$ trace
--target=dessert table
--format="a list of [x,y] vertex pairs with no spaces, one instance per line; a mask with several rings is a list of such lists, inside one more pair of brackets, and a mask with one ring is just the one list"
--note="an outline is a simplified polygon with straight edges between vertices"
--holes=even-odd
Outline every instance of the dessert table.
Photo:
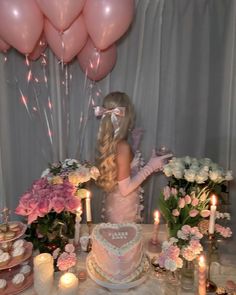
[[[151,269],[148,273],[145,282],[138,286],[127,291],[127,290],[122,291],[112,290],[112,291],[105,288],[101,287],[88,277],[84,282],[80,282],[79,285],[78,295],[104,295],[112,293],[113,294],[121,294],[127,293],[130,295],[151,295],[155,294],[162,295],[166,294],[171,295],[169,289],[167,292],[166,287],[167,285],[165,281],[157,277],[155,272]],[[236,281],[236,245],[228,247],[225,243],[225,245],[221,245],[222,251],[219,261],[213,262],[211,269],[211,279],[219,286],[225,286],[226,280],[232,280]],[[147,255],[151,258],[157,254],[152,253],[148,247],[148,242],[152,236],[153,228],[153,224],[143,224],[143,233],[145,244],[146,251]],[[78,263],[76,267],[78,271],[86,269],[86,261],[87,253],[81,251],[78,255]],[[167,236],[166,225],[160,225],[158,235],[158,239],[160,242],[166,240]],[[175,289],[175,294],[181,294],[185,295],[189,294],[197,294],[196,291],[197,290],[196,286],[193,287],[193,291],[189,292],[182,291],[180,286]],[[23,295],[36,295],[33,286],[19,294]],[[50,295],[56,295],[57,293],[56,287],[60,276],[60,272],[55,273],[55,287],[53,291]],[[82,225],[81,235],[83,235],[87,230],[87,225]]]

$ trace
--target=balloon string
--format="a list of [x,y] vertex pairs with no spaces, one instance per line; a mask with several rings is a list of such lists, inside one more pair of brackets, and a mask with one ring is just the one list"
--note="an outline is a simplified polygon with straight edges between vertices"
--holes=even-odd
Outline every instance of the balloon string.
[[63,38],[63,36],[64,32],[60,32],[61,43],[62,49],[62,54],[61,59],[60,63],[61,61],[62,71],[64,66],[64,62],[65,48],[65,44]]

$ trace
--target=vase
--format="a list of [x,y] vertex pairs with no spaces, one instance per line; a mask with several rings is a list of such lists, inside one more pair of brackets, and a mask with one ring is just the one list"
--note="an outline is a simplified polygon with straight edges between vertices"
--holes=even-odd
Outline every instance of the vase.
[[165,280],[164,295],[177,295],[181,294],[180,286],[180,282],[179,271],[177,270],[175,271],[170,271],[168,272]]
[[194,271],[195,269],[194,262],[192,261],[183,260],[183,266],[181,270],[181,287],[182,289],[187,291],[188,290],[192,290],[194,285]]

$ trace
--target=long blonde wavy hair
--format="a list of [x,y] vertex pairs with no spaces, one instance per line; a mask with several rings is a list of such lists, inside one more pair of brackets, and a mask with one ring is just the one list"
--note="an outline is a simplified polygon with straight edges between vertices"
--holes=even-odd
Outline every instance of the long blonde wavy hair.
[[117,171],[116,160],[117,146],[118,142],[128,137],[128,131],[133,127],[134,121],[134,109],[131,101],[128,95],[124,93],[120,92],[112,92],[106,96],[103,100],[103,107],[107,109],[113,109],[117,107],[125,107],[125,117],[116,117],[119,121],[119,129],[115,136],[115,131],[111,119],[111,114],[109,113],[105,114],[102,118],[100,124],[98,135],[97,147],[98,153],[97,162],[97,166],[100,172],[100,176],[97,181],[98,185],[107,192],[109,192],[113,190],[117,183]]

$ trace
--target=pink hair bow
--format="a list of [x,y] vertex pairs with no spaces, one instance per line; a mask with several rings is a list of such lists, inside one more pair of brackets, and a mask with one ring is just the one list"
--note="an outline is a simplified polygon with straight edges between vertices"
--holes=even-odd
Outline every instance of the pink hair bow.
[[124,117],[125,115],[125,107],[118,107],[111,109],[107,109],[101,106],[98,106],[94,107],[94,112],[96,117],[100,117],[105,115],[107,114],[111,114],[111,115],[113,114],[117,116]]
[[118,133],[120,128],[120,124],[118,118],[116,117],[124,117],[125,115],[125,107],[118,107],[111,109],[107,109],[103,107],[99,106],[95,106],[97,107],[94,107],[94,112],[96,117],[102,117],[102,120],[106,114],[111,114],[111,121],[114,128],[114,137],[116,137]]

